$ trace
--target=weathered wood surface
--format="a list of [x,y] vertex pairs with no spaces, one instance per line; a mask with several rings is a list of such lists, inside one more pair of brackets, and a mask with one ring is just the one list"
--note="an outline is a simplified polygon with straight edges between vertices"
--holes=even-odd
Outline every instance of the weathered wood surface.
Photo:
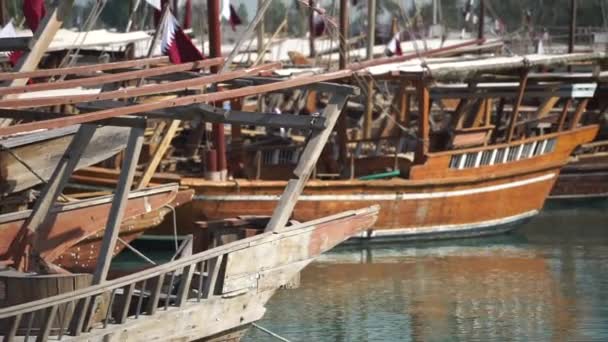
[[[53,131],[32,133],[3,140],[0,140],[0,144],[24,161],[44,179],[48,180],[61,159],[78,127],[69,127],[58,132]],[[128,134],[128,128],[114,127],[100,127],[96,131],[76,167],[77,170],[98,163],[115,155],[125,148]],[[33,174],[8,151],[0,151],[0,194],[6,195],[30,188],[41,183],[40,179]]]
[[[79,302],[121,289],[129,288],[133,284],[139,284],[143,281],[160,284],[159,279],[167,280],[177,273],[188,277],[197,273],[188,271],[194,266],[199,273],[196,281],[182,281],[180,287],[190,283],[189,292],[184,289],[176,293],[187,293],[184,302],[165,302],[167,288],[157,286],[158,292],[152,291],[153,296],[148,302],[157,303],[167,309],[148,308],[144,312],[129,314],[125,324],[106,322],[102,325],[94,325],[90,332],[68,331],[62,340],[69,341],[86,339],[90,341],[120,341],[125,339],[142,340],[160,336],[166,339],[193,340],[210,337],[245,326],[261,318],[264,312],[264,305],[276,290],[320,254],[373,224],[378,214],[378,207],[371,207],[295,225],[279,233],[266,233],[241,240],[143,271],[87,288],[0,310],[0,321],[11,321],[17,315],[23,315],[35,311],[56,310],[70,302]],[[213,286],[212,278],[207,274],[201,277],[204,264],[222,257],[227,262],[218,262],[217,285]],[[112,301],[107,312],[116,312],[122,314],[125,304],[132,301],[128,300]],[[197,295],[197,291],[207,286],[215,290],[206,297]],[[264,255],[263,268],[255,261]],[[80,316],[76,314],[71,323],[79,321]],[[261,279],[260,283],[248,279]],[[107,314],[106,319],[111,319],[112,314]]]
[[238,98],[290,88],[294,88],[348,77],[353,73],[347,70],[318,75],[300,77],[256,86],[252,86],[219,92],[186,96],[175,99],[163,100],[148,103],[125,106],[119,109],[103,110],[90,113],[52,119],[36,122],[24,123],[8,127],[0,128],[0,136],[46,128],[47,129],[59,128],[71,125],[97,121],[114,117],[133,114],[140,114],[144,115],[147,112],[160,109],[178,107],[199,103],[228,100],[234,98]]
[[[46,260],[51,262],[55,260],[72,246],[103,229],[108,219],[109,210],[114,197],[109,195],[100,198],[85,200],[55,206],[51,209],[49,224],[42,227],[38,233],[40,237],[37,247],[41,257]],[[12,260],[23,253],[17,240],[24,232],[24,224],[33,211],[27,210],[10,214],[0,215],[0,259],[7,261]],[[177,185],[171,184],[155,188],[138,191],[132,194],[125,211],[125,218],[131,218],[158,209],[174,200],[177,193]]]

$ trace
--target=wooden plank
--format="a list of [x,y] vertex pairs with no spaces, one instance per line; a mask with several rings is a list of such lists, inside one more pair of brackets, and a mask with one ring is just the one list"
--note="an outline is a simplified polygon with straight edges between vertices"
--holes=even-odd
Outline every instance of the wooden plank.
[[136,189],[141,189],[147,186],[152,178],[152,177],[159,165],[178,129],[181,122],[180,120],[173,120],[170,124],[167,130],[155,152],[152,158],[147,165],[143,174],[136,187]]
[[416,84],[418,101],[418,136],[419,140],[416,149],[415,160],[418,162],[422,162],[429,151],[430,141],[430,100],[429,91],[425,83],[421,81]]
[[[64,19],[68,16],[73,4],[73,0],[61,0],[59,4],[46,14],[30,41],[31,48],[19,60],[14,69],[22,72],[35,70],[51,43],[57,31],[61,28]],[[26,85],[28,78],[22,78],[20,79],[14,79],[4,83],[2,89],[7,89]],[[0,120],[0,128],[11,124],[12,120],[6,119]]]
[[569,109],[572,104],[573,100],[571,99],[567,99],[566,102],[563,107],[559,119],[558,128],[558,132],[563,130],[567,116],[568,116]]
[[318,160],[333,130],[342,109],[348,99],[348,95],[340,94],[334,94],[325,109],[322,116],[326,119],[326,128],[322,131],[316,131],[306,146],[300,157],[298,164],[294,171],[294,175],[298,178],[294,180],[290,180],[273,212],[273,214],[264,231],[279,231],[284,228],[292,213],[296,203]]
[[205,299],[209,298],[214,295],[214,294],[219,276],[219,274],[223,260],[225,254],[222,254],[215,258],[209,262],[209,278],[205,285],[203,290],[202,297]]
[[[45,223],[51,208],[57,197],[61,193],[87,146],[97,129],[96,125],[82,125],[74,136],[63,157],[58,164],[51,177],[43,189],[39,199],[34,206],[30,217],[25,225],[29,231],[36,232]],[[34,241],[34,250],[36,247],[36,238]]]
[[365,111],[363,120],[363,137],[367,139],[371,138],[372,132],[373,117],[374,101],[374,79],[369,79],[366,83],[366,90],[365,95],[366,93]]
[[147,308],[146,313],[148,315],[154,315],[156,312],[158,306],[160,295],[164,281],[165,273],[161,273],[160,275],[155,278],[150,296],[148,300]]
[[523,72],[521,77],[518,95],[515,105],[512,111],[507,136],[507,142],[511,142],[513,137],[515,128],[519,114],[520,109],[525,92],[528,79],[528,72],[527,70]]
[[559,101],[560,97],[554,96],[552,96],[547,98],[539,105],[538,109],[534,115],[534,117],[541,118],[547,116],[557,103]]
[[99,86],[103,84],[136,79],[144,77],[167,74],[175,72],[199,69],[221,64],[224,58],[213,58],[204,60],[173,65],[163,66],[140,70],[131,71],[113,74],[107,74],[99,76],[55,82],[31,84],[23,86],[14,86],[6,88],[0,88],[0,95],[25,93],[39,91],[62,89],[67,89],[76,87]]
[[122,219],[132,184],[135,171],[143,143],[144,135],[144,128],[132,128],[126,150],[121,173],[105,230],[104,236],[93,279],[93,285],[102,283],[106,280],[117,239]]
[[57,307],[58,306],[54,305],[44,310],[45,311],[43,315],[44,323],[39,332],[37,337],[36,342],[46,342],[50,335],[53,325],[57,311]]
[[590,99],[586,98],[585,99],[581,99],[577,105],[573,118],[573,119],[570,124],[570,129],[575,129],[580,121],[581,118],[586,109],[589,100]]
[[348,77],[353,73],[349,70],[327,73],[322,75],[306,76],[291,79],[274,83],[248,87],[212,93],[192,95],[174,99],[162,100],[154,102],[127,106],[117,109],[104,110],[91,113],[53,119],[37,122],[33,122],[15,125],[8,127],[0,128],[0,136],[4,136],[21,132],[47,128],[48,129],[64,127],[71,125],[97,121],[113,117],[132,114],[139,114],[160,109],[177,107],[206,102],[220,101],[248,96],[290,88],[294,88],[321,82]]
[[201,112],[197,113],[199,118],[206,122],[251,125],[268,127],[300,129],[315,129],[317,130],[325,128],[325,118],[305,115],[300,115],[284,114],[278,115],[274,113],[268,113],[248,112],[237,110],[224,111],[223,109],[206,105],[199,105],[200,111]]
[[[124,294],[123,292],[124,299],[121,310],[118,315],[117,319],[117,323],[119,324],[123,324],[127,319],[131,302],[135,288],[135,287],[137,283],[134,282],[124,288]],[[143,293],[140,293],[140,296],[143,296]]]
[[182,307],[185,303],[187,301],[190,290],[190,286],[193,276],[195,270],[196,264],[192,264],[187,266],[182,274],[182,276],[180,284],[177,295],[177,306]]
[[78,300],[71,324],[69,330],[69,335],[74,336],[80,336],[89,311],[91,297],[88,296]]
[[160,64],[169,62],[169,58],[165,56],[146,59],[139,59],[133,60],[99,64],[85,65],[66,68],[41,69],[39,70],[15,72],[8,72],[0,73],[0,80],[2,81],[23,78],[35,78],[56,76],[69,75],[88,75],[103,71],[108,71],[116,69],[139,67]]
[[15,340],[15,336],[21,321],[22,315],[18,314],[9,319],[8,330],[5,337],[4,341],[8,342],[12,342]]

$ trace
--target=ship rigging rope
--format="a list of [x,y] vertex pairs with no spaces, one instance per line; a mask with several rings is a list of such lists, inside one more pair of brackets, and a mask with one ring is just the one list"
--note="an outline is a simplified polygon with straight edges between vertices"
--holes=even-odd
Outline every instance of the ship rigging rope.
[[[65,67],[71,67],[75,65],[78,59],[78,55],[81,49],[82,45],[86,40],[90,31],[96,23],[107,3],[107,0],[97,0],[94,5],[87,18],[84,24],[84,30],[77,34],[73,42],[72,46],[67,52],[60,64],[60,68]],[[65,74],[59,79],[62,80],[65,78]],[[72,48],[77,45],[76,49]]]

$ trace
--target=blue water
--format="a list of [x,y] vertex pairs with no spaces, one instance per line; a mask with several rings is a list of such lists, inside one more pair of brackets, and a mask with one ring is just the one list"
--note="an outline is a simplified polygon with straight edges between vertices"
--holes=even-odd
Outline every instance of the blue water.
[[[438,242],[345,247],[326,255],[303,271],[301,287],[295,290],[280,290],[268,303],[266,316],[259,324],[292,341],[608,341],[608,203],[600,202],[577,208],[570,206],[554,206],[513,233],[496,237]],[[244,341],[274,341],[267,335],[252,327]]]

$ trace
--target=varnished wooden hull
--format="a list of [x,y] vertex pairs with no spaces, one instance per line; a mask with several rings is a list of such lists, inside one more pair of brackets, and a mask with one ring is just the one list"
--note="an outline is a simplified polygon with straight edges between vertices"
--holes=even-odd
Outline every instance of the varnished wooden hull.
[[[554,135],[557,144],[552,152],[524,160],[475,168],[449,169],[451,155],[444,153],[430,155],[426,163],[412,168],[409,180],[399,179],[367,181],[310,181],[296,206],[293,218],[300,221],[377,203],[381,206],[382,214],[373,228],[362,234],[362,238],[436,238],[490,234],[503,232],[516,227],[517,222],[530,218],[541,210],[559,174],[560,169],[576,146],[592,140],[597,132],[597,127],[592,126]],[[196,191],[193,206],[194,213],[202,219],[215,219],[233,216],[237,213],[244,215],[270,215],[286,183],[281,181],[240,181],[221,183],[213,183],[195,179],[184,179],[181,184],[193,187]]]

